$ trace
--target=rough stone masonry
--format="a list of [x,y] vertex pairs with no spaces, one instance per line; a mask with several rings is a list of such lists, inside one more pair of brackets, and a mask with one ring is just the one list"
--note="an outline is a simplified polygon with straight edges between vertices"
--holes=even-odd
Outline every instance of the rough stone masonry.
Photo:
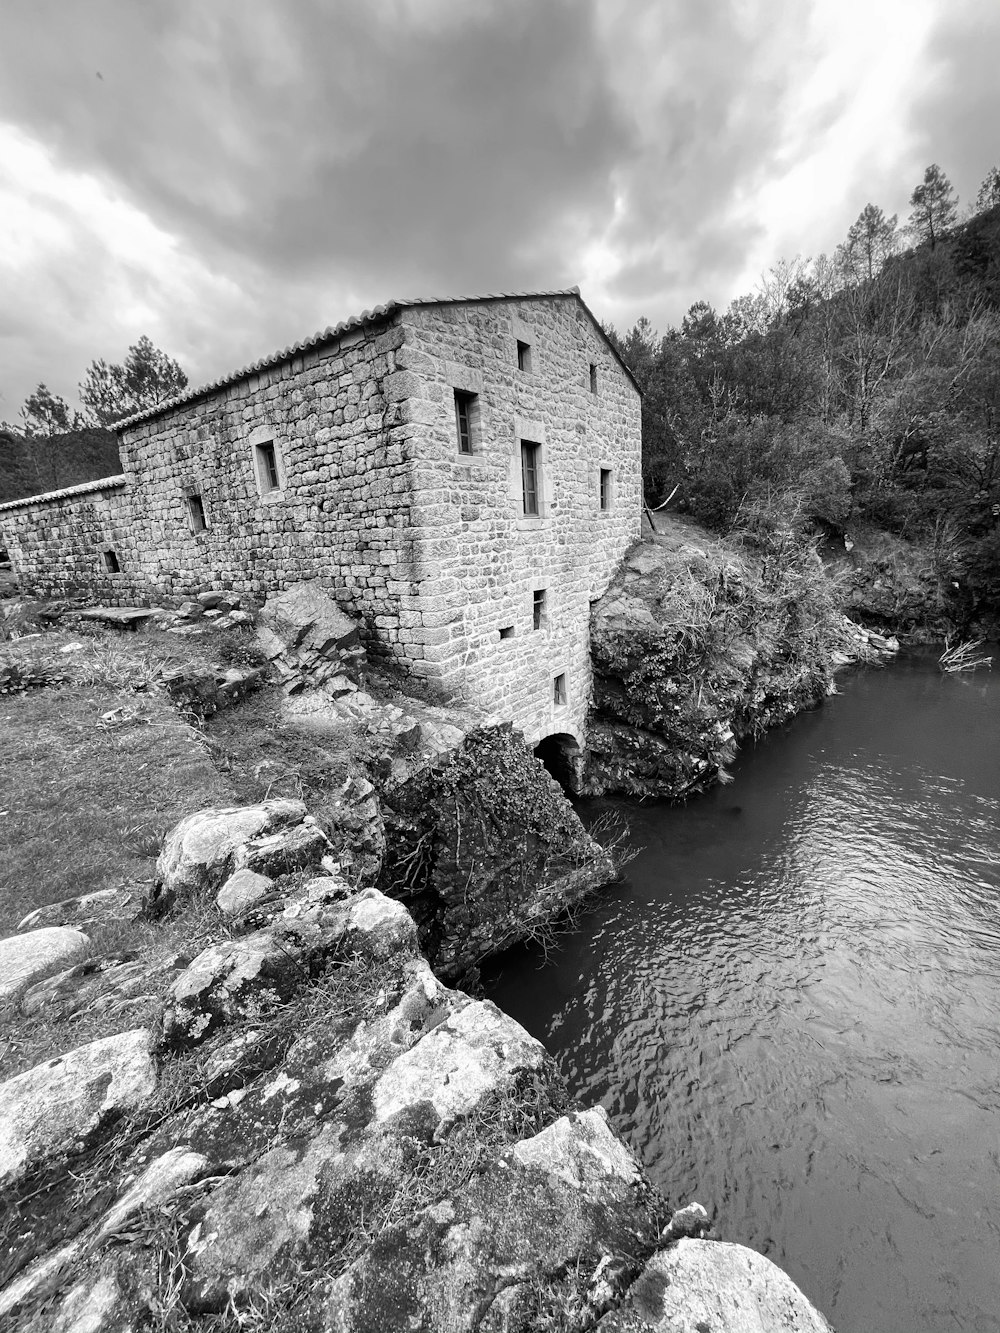
[[82,590],[119,606],[222,588],[253,597],[313,577],[363,620],[369,647],[482,710],[489,720],[513,722],[532,744],[552,734],[582,742],[590,687],[589,604],[603,593],[624,553],[641,532],[640,402],[638,389],[576,289],[538,294],[390,303],[119,424],[123,476],[0,506],[0,538],[24,587],[52,596]]

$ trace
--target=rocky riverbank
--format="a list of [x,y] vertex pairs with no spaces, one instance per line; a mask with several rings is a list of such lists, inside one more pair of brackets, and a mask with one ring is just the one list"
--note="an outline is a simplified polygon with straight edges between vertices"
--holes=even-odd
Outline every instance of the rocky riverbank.
[[[0,946],[7,1064],[0,1090],[0,1189],[3,1195],[0,1314],[11,1328],[64,1333],[138,1333],[141,1329],[262,1330],[665,1330],[685,1323],[816,1330],[828,1327],[783,1274],[756,1254],[712,1240],[707,1214],[660,1199],[599,1108],[572,1108],[543,1048],[494,1006],[444,984],[508,941],[534,932],[615,873],[609,854],[586,834],[562,792],[512,732],[440,701],[403,694],[368,673],[353,625],[313,587],[292,589],[265,607],[258,649],[240,648],[238,666],[211,662],[220,632],[250,633],[237,608],[201,602],[163,614],[161,629],[204,651],[159,667],[133,634],[114,672],[151,704],[163,697],[188,720],[181,729],[244,792],[308,784],[315,801],[289,795],[195,812],[168,833],[148,883],[116,885],[36,908]],[[9,689],[67,691],[112,662],[63,632],[30,645],[27,672],[12,654]],[[94,719],[110,739],[149,725],[149,709],[126,701]]]
[[614,581],[592,610],[591,641],[594,682],[584,793],[684,798],[727,778],[726,769],[742,740],[756,736],[833,693],[835,671],[854,663],[883,661],[898,650],[897,640],[849,620],[840,609],[841,594],[813,549],[791,539],[760,550],[721,540],[692,524],[676,523],[667,533],[651,534],[631,551]]
[[707,1239],[710,1219],[696,1204],[672,1215],[599,1108],[571,1108],[544,1049],[494,1006],[442,985],[419,950],[417,924],[400,902],[345,880],[316,821],[292,801],[198,813],[171,831],[159,859],[154,909],[191,912],[227,929],[195,956],[88,969],[73,962],[88,941],[75,923],[100,914],[101,904],[69,901],[7,944],[21,962],[6,996],[10,1013],[113,1014],[107,1036],[57,1054],[0,1084],[0,1184],[4,1198],[0,1318],[27,1333],[124,1333],[125,1329],[390,1330],[666,1330],[715,1318],[720,1326],[821,1331],[829,1327],[781,1272],[753,1252]]

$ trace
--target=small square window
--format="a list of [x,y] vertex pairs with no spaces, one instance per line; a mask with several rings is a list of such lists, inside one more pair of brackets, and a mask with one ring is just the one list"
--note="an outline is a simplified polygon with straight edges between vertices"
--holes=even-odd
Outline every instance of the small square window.
[[509,639],[514,637],[515,628],[512,624],[511,626],[506,626],[499,629],[499,639],[504,640]]
[[116,573],[120,572],[120,564],[117,556],[114,550],[109,549],[103,552],[103,558],[106,572],[112,573]]
[[594,363],[590,363],[589,368],[590,392],[594,394],[598,393],[598,386],[597,365]]
[[203,500],[201,494],[192,494],[187,496],[187,502],[190,526],[193,533],[198,533],[206,530],[208,525]]
[[563,673],[555,676],[553,680],[553,702],[554,706],[565,706],[567,703],[567,696],[566,675]]
[[541,630],[545,624],[546,601],[546,589],[536,589],[533,593],[533,630]]
[[611,509],[612,499],[612,473],[611,469],[600,468],[600,510],[607,511]]
[[260,493],[265,495],[282,489],[275,444],[272,440],[255,445],[255,454]]
[[527,343],[517,339],[517,361],[519,370],[526,373],[531,373],[532,369],[532,363],[531,346]]
[[458,453],[468,456],[473,454],[478,433],[479,415],[479,406],[478,395],[460,390],[454,391]]
[[540,516],[541,511],[540,488],[540,447],[538,443],[527,441],[521,442],[522,490],[523,516]]

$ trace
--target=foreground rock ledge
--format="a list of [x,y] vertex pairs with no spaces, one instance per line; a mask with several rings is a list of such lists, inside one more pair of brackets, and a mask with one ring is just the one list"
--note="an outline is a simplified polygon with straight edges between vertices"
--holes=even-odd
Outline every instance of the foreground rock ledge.
[[[699,1241],[670,1244],[666,1207],[601,1109],[567,1110],[564,1089],[544,1048],[497,1006],[444,986],[420,951],[417,925],[403,904],[372,888],[354,888],[321,860],[328,873],[275,879],[240,936],[209,945],[172,980],[156,1030],[125,1033],[74,1050],[0,1085],[0,1161],[4,1166],[2,1205],[11,1222],[0,1299],[1,1326],[30,1333],[121,1333],[151,1327],[218,1328],[217,1317],[306,1333],[523,1333],[609,1329],[724,1329],[825,1333],[828,1327],[783,1274],[748,1250]],[[220,883],[247,864],[243,849],[310,830],[304,810],[291,803],[242,816],[188,821],[161,864],[167,891],[213,898]],[[175,1095],[157,1104],[155,1055]],[[702,1209],[675,1215],[698,1234],[708,1222]]]
[[763,1256],[743,1246],[717,1241],[682,1239],[651,1259],[619,1308],[601,1319],[597,1327],[601,1333],[736,1333],[834,1333],[830,1326],[787,1275]]

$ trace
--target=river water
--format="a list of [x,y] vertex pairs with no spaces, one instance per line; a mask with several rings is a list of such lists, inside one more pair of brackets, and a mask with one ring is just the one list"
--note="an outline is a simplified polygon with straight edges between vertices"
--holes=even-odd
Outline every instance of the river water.
[[918,1333],[941,1330],[1000,1330],[1000,670],[942,677],[928,655],[841,679],[841,694],[743,752],[733,783],[682,805],[591,802],[586,818],[610,807],[626,814],[637,853],[624,883],[606,892],[548,959],[528,947],[505,954],[485,976],[489,996],[545,1043],[584,1103],[601,1102],[674,1207],[696,1198],[714,1212],[721,1236],[756,1247],[783,1266],[841,1333]]

